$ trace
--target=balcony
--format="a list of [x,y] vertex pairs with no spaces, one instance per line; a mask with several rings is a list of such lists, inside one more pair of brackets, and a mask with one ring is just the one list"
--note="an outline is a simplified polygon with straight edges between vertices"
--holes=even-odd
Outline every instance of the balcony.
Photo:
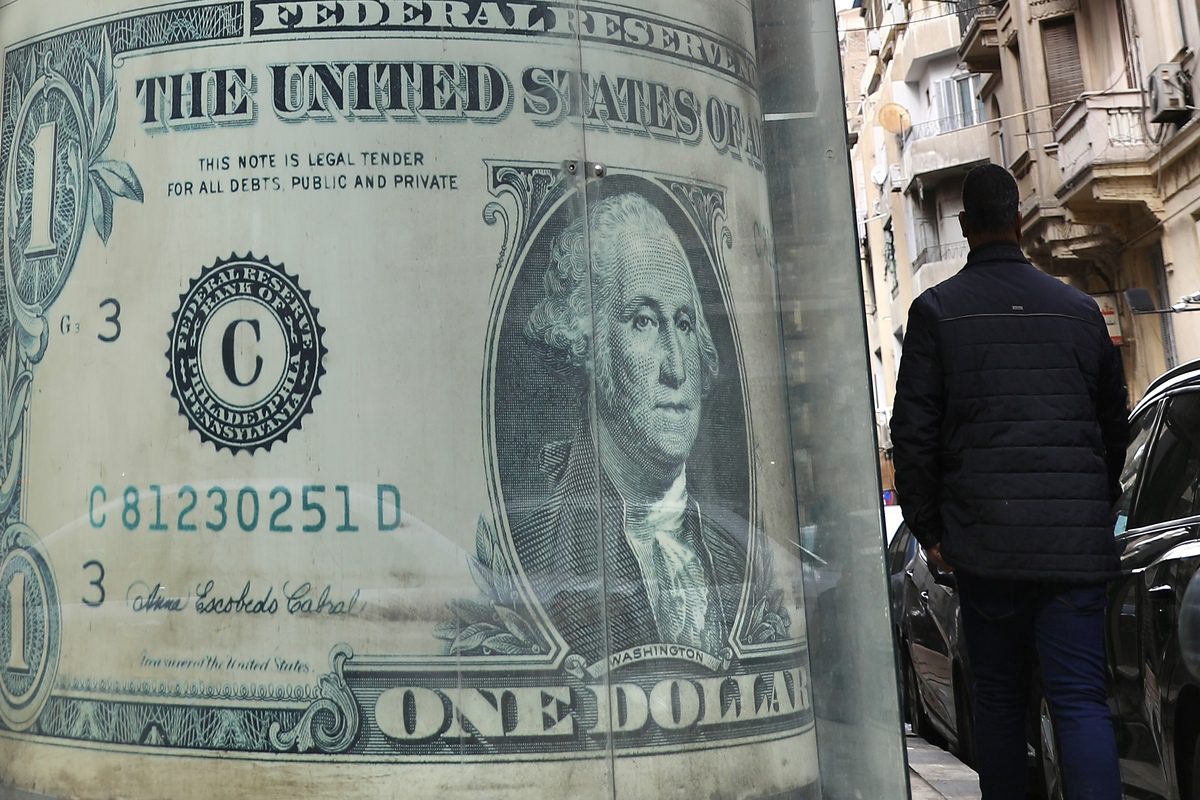
[[921,251],[913,263],[914,278],[913,291],[914,298],[929,288],[940,283],[958,272],[965,262],[969,249],[968,244],[964,241],[928,247]]
[[920,24],[909,25],[903,41],[896,48],[894,74],[908,82],[918,81],[926,63],[934,58],[955,53],[961,40],[961,36],[956,19],[953,15],[920,20]]
[[997,8],[993,5],[971,5],[963,6],[960,2],[959,19],[962,34],[962,38],[957,55],[969,71],[977,73],[992,73],[1000,71],[1000,46],[997,19]]
[[987,127],[984,123],[973,124],[970,118],[958,115],[917,124],[909,132],[904,145],[904,173],[911,178],[936,179],[988,160],[990,154]]
[[1160,209],[1153,173],[1153,145],[1146,137],[1143,122],[1145,112],[1140,92],[1126,91],[1083,98],[1075,102],[1055,125],[1061,181],[1055,195],[1067,206],[1078,213],[1087,211],[1094,206],[1118,204],[1141,206],[1143,210],[1153,213]]

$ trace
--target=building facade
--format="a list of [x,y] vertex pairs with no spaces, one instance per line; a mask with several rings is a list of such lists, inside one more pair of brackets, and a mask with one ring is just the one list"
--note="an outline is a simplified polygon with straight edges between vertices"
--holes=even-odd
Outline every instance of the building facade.
[[920,292],[958,270],[967,252],[952,215],[961,209],[956,189],[968,167],[989,160],[1009,168],[1021,188],[1022,246],[1035,265],[1096,297],[1120,346],[1133,399],[1166,367],[1200,356],[1200,316],[1187,313],[1134,314],[1126,297],[1127,289],[1146,289],[1158,310],[1192,308],[1181,299],[1200,290],[1200,114],[1196,114],[1196,45],[1200,38],[1196,3],[1146,0],[1005,0],[988,4],[961,0],[956,9],[943,3],[866,2],[858,24],[877,44],[857,85],[862,107],[850,105],[862,133],[852,148],[852,161],[861,166],[859,218],[876,291],[877,383],[881,410],[889,407],[908,305]]

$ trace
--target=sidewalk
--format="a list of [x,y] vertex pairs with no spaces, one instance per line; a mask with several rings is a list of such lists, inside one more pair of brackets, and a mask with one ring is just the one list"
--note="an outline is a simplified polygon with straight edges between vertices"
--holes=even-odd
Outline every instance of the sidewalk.
[[980,794],[976,773],[947,751],[930,744],[923,739],[910,732],[906,737],[912,800],[979,800]]

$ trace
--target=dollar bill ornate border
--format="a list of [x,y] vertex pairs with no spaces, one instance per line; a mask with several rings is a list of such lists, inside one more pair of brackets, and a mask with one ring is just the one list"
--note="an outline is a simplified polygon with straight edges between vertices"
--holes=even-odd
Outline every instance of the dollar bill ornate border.
[[[173,45],[241,37],[245,28],[244,3],[228,2],[197,7],[157,10],[76,27],[13,46],[4,53],[0,94],[7,109],[0,132],[0,231],[0,268],[5,273],[6,301],[0,307],[0,499],[0,516],[6,528],[0,539],[0,563],[6,569],[23,568],[21,628],[37,633],[38,659],[17,692],[0,685],[0,727],[59,736],[108,739],[127,717],[119,704],[108,705],[50,693],[64,690],[55,684],[59,652],[59,600],[53,572],[35,532],[22,522],[22,478],[27,452],[27,410],[36,367],[48,347],[48,312],[71,275],[89,221],[103,244],[112,235],[116,197],[141,202],[145,194],[131,165],[106,155],[116,127],[118,96],[115,72],[126,54]],[[29,187],[19,186],[17,163],[23,157],[22,138],[27,130],[57,114],[52,154],[59,202],[51,207],[68,210],[72,216],[57,240],[48,282],[42,264],[26,265],[24,253],[14,246],[22,235],[20,210]],[[127,740],[163,741],[161,725],[150,723]],[[288,711],[274,716],[270,723],[291,728],[295,722]],[[7,641],[12,641],[15,609],[9,608],[4,623]]]
[[[28,403],[35,370],[49,345],[47,314],[73,270],[89,217],[99,238],[106,243],[112,231],[115,196],[142,202],[143,192],[135,171],[125,162],[105,157],[116,125],[117,96],[111,43],[106,31],[100,31],[98,44],[90,50],[33,46],[6,58],[4,100],[9,112],[0,139],[0,161],[4,190],[0,203],[3,235],[0,247],[7,302],[3,312],[3,355],[0,364],[0,515],[7,527],[0,548],[8,592],[5,619],[10,667],[0,677],[0,723],[19,731],[34,725],[53,688],[59,653],[59,610],[55,577],[35,532],[22,522],[20,485],[26,451]],[[48,129],[53,133],[50,152],[51,170],[52,212],[47,220],[50,247],[30,252],[35,235],[21,214],[25,201],[38,202],[32,182],[39,148],[28,149],[32,139]],[[36,662],[25,663],[26,634],[35,635]]]

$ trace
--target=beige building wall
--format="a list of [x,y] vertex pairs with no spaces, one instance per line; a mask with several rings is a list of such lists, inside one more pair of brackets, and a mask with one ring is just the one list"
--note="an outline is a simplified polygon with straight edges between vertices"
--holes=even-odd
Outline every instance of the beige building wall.
[[[848,60],[847,101],[849,125],[858,138],[851,155],[861,177],[859,218],[864,235],[864,279],[872,288],[867,298],[880,407],[890,407],[908,307],[916,293],[957,271],[951,260],[912,268],[924,243],[913,240],[915,193],[926,188],[913,178],[932,173],[948,158],[969,159],[968,149],[1009,168],[1019,181],[1023,218],[1023,247],[1037,266],[1092,294],[1116,296],[1123,339],[1121,350],[1133,400],[1139,398],[1150,381],[1172,365],[1200,358],[1200,311],[1136,316],[1125,299],[1125,289],[1145,287],[1164,311],[1200,289],[1200,110],[1182,124],[1154,124],[1150,119],[1149,75],[1156,65],[1176,60],[1187,70],[1193,107],[1200,99],[1200,4],[1189,0],[1010,0],[972,20],[946,14],[947,4],[919,0],[866,0],[865,9],[842,14],[843,26],[865,28],[866,58]],[[932,113],[921,76],[948,36],[958,36],[957,56],[962,69],[985,74],[979,95],[988,117],[979,137],[962,130],[932,140],[887,133],[880,123],[880,110],[899,102],[915,120]],[[1052,106],[1045,35],[1068,19],[1074,20],[1083,89]],[[894,272],[888,266],[889,244],[894,257]],[[942,242],[953,233],[942,225]]]

